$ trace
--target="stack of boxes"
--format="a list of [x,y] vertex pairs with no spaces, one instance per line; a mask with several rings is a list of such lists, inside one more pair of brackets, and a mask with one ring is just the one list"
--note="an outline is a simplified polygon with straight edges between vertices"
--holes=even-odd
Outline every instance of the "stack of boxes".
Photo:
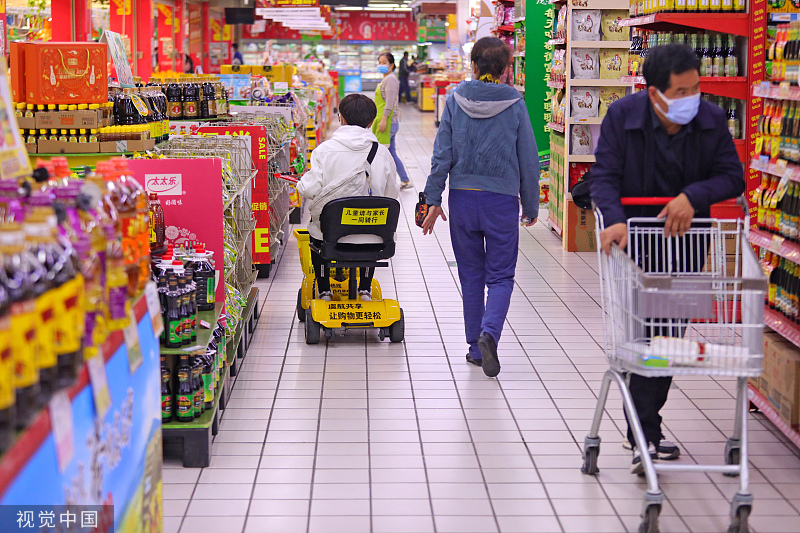
[[763,339],[763,349],[764,353],[763,372],[759,378],[751,378],[750,383],[755,388],[767,399],[783,421],[796,430],[800,424],[800,350],[793,344],[775,332],[765,332]]

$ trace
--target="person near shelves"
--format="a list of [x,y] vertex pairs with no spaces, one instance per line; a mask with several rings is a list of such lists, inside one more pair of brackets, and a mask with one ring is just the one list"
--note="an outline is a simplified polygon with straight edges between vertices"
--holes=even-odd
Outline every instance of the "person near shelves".
[[474,80],[462,82],[447,99],[434,145],[430,172],[424,192],[429,209],[423,224],[423,234],[431,233],[438,218],[447,219],[442,207],[442,196],[449,178],[450,234],[461,286],[466,339],[468,345],[467,362],[482,367],[484,374],[490,377],[498,376],[500,369],[497,348],[510,303],[518,254],[520,215],[520,200],[525,224],[532,227],[537,221],[539,206],[539,166],[538,151],[527,108],[519,92],[512,87],[498,83],[513,58],[510,47],[497,37],[484,37],[476,42],[470,55]]
[[399,129],[400,116],[399,107],[399,79],[394,73],[396,67],[394,57],[389,51],[379,55],[377,71],[382,75],[383,79],[375,91],[375,101],[379,118],[372,126],[372,130],[380,143],[388,146],[390,152],[394,160],[401,183],[400,190],[410,189],[412,186],[402,160],[398,156],[396,148],[396,136]]
[[[380,144],[370,129],[377,116],[376,104],[368,97],[361,94],[350,94],[341,100],[338,109],[341,126],[335,131],[330,139],[320,144],[312,153],[309,170],[297,183],[297,192],[309,201],[321,194],[338,179],[359,168],[365,160],[370,161],[370,195],[395,198],[399,196],[394,162],[387,148]],[[312,253],[312,260],[320,299],[328,301],[332,299],[330,280],[320,257]],[[365,268],[361,270],[358,291],[361,301],[371,301],[371,282],[375,268]],[[322,247],[322,232],[318,222],[312,219],[307,226],[312,242]],[[354,236],[352,243],[362,243],[362,236]]]
[[237,43],[233,43],[232,48],[234,52],[232,61],[232,65],[243,65],[244,61],[242,53],[239,51],[239,47]]
[[183,69],[184,74],[185,73],[194,73],[194,62],[190,55],[189,54],[185,54]]
[[405,102],[412,102],[412,97],[409,81],[409,77],[413,67],[409,63],[409,53],[404,51],[403,57],[400,62],[398,71],[400,98],[405,97]]
[[[589,184],[592,199],[603,215],[605,228],[600,235],[602,252],[609,253],[613,242],[624,250],[628,243],[627,219],[634,217],[664,217],[664,233],[670,235],[683,235],[690,228],[693,218],[709,217],[711,204],[740,196],[745,190],[743,169],[727,125],[726,112],[715,105],[700,99],[700,64],[694,51],[684,44],[670,44],[651,48],[643,69],[647,90],[626,97],[612,104],[602,124]],[[671,382],[671,377],[647,378],[631,373],[629,387],[648,445],[648,452],[655,459],[669,460],[679,457],[681,451],[674,443],[664,440],[659,412],[666,402]],[[639,244],[642,266],[650,271],[661,271],[669,265],[657,265],[656,241],[643,236]],[[621,197],[673,197],[666,206],[648,207],[622,206]],[[642,474],[643,466],[629,424],[624,447],[633,450],[632,473]],[[657,331],[646,331],[648,338],[656,335],[683,336],[686,324],[671,327],[656,327]],[[689,270],[702,271],[706,255],[703,249],[688,266]]]

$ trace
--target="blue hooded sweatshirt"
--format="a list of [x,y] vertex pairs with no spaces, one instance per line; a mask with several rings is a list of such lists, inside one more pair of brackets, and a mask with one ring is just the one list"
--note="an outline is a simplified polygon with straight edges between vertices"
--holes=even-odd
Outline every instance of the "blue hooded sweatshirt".
[[428,204],[438,206],[442,204],[442,195],[449,175],[451,189],[473,189],[520,197],[524,216],[538,218],[539,202],[539,165],[538,152],[527,108],[518,91],[511,86],[479,81],[468,81],[460,84],[447,100],[434,145],[430,174],[425,189]]

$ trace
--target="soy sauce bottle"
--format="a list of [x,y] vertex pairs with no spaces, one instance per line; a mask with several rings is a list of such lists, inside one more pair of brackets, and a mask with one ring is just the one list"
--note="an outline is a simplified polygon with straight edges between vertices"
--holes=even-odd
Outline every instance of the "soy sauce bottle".
[[189,358],[188,354],[181,354],[177,370],[178,384],[178,389],[176,395],[176,417],[179,422],[190,422],[194,420],[194,394],[192,380],[192,370],[189,365]]
[[179,319],[181,323],[181,338],[183,346],[191,343],[191,334],[189,330],[191,329],[188,300],[188,292],[186,286],[186,278],[184,274],[181,274],[178,278],[178,289],[180,302],[179,307]]
[[164,355],[161,355],[161,399],[162,425],[172,421],[175,409],[171,386],[171,378],[172,378],[170,370],[166,365],[166,359]]
[[197,308],[200,311],[212,311],[215,307],[215,270],[205,249],[201,245],[193,256],[189,264],[193,270],[197,290],[196,294]]
[[205,410],[204,394],[202,376],[202,363],[199,356],[193,358],[192,368],[194,401],[194,418],[199,418]]
[[160,336],[160,344],[165,346],[167,335],[167,320],[168,322],[167,313],[168,308],[167,287],[167,278],[164,274],[158,276],[157,281],[157,289],[162,317],[162,321],[165,327],[163,329]]
[[173,77],[167,80],[166,98],[167,100],[167,116],[173,120],[183,118],[183,93],[181,87]]
[[214,367],[216,354],[215,350],[208,349],[202,359],[203,363],[202,372],[202,378],[204,394],[204,406],[205,410],[210,410],[213,404],[215,393],[215,380]]
[[187,293],[189,312],[189,325],[190,343],[193,343],[197,341],[197,330],[196,317],[197,313],[196,290],[196,286],[193,280],[193,270],[190,268],[186,268],[185,272],[187,281]]
[[199,112],[198,106],[199,100],[199,88],[197,84],[195,84],[193,78],[188,78],[183,87],[183,117],[189,119],[194,118],[198,118]]
[[178,348],[183,345],[182,330],[182,324],[179,307],[179,300],[180,294],[178,288],[178,282],[174,276],[170,276],[168,283],[167,302],[168,300],[167,315],[167,320],[165,326],[167,332],[165,346],[169,348]]

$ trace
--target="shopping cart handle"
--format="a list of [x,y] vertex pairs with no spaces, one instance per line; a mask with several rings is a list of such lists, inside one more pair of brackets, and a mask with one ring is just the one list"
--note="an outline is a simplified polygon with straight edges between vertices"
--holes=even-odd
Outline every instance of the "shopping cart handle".
[[[675,198],[673,197],[624,197],[620,199],[622,205],[633,206],[655,206],[666,205]],[[719,207],[724,206],[734,206],[738,205],[738,199],[734,199],[726,200],[713,205]]]

